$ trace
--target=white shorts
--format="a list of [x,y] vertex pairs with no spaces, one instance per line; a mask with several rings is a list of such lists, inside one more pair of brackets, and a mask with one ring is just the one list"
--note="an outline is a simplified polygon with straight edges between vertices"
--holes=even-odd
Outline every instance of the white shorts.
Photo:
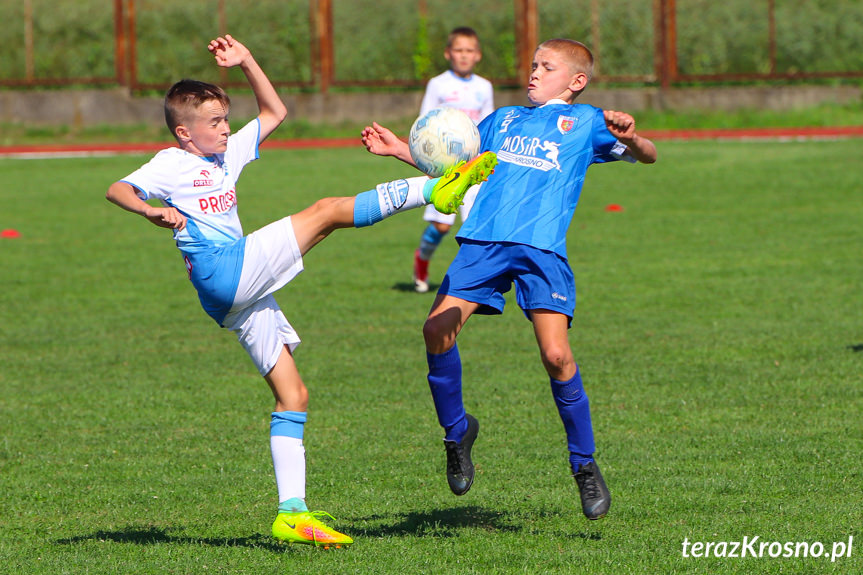
[[[443,214],[436,209],[433,204],[428,204],[425,209],[423,219],[428,222],[432,222],[444,224],[452,226],[455,222],[456,214]],[[474,185],[467,192],[463,200],[463,204],[459,206],[459,212],[462,222],[466,220],[475,201],[480,185]]]
[[303,261],[289,216],[249,234],[246,238],[241,276],[232,307],[221,324],[234,332],[263,377],[274,367],[284,344],[292,351],[301,340],[278,306],[272,294],[289,282],[303,270]]

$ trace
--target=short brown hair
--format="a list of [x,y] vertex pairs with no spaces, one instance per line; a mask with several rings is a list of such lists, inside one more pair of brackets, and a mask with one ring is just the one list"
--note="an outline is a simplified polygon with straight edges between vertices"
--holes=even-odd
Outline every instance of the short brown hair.
[[174,84],[167,92],[164,104],[166,124],[173,135],[176,127],[187,120],[192,110],[196,109],[204,103],[212,100],[216,100],[223,104],[226,109],[230,107],[230,99],[221,87],[204,82],[194,80],[184,79]]
[[594,64],[594,59],[592,53],[585,45],[580,42],[568,39],[556,38],[544,42],[539,45],[537,49],[546,49],[551,50],[561,55],[567,62],[571,72],[576,73],[585,73],[589,80],[592,76]]
[[465,26],[454,28],[449,34],[447,40],[446,48],[451,48],[454,42],[457,37],[464,37],[474,39],[477,43],[477,47],[480,48],[480,43],[478,34],[473,28]]

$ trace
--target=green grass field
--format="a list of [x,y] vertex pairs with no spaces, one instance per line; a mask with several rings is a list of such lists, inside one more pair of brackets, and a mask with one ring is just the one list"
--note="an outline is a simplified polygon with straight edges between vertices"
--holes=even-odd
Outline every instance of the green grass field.
[[[478,475],[471,493],[456,499],[446,487],[441,439],[427,387],[421,327],[432,298],[409,291],[411,255],[423,227],[419,213],[397,216],[370,229],[339,231],[306,256],[306,271],[277,296],[304,341],[295,355],[312,395],[306,435],[309,504],[332,513],[357,544],[336,552],[276,545],[267,537],[277,501],[267,440],[272,396],[238,344],[201,311],[169,234],[103,200],[107,186],[145,162],[147,156],[0,161],[0,229],[17,229],[22,237],[0,241],[0,573],[488,574],[493,573],[860,573],[863,569],[861,472],[863,343],[861,139],[830,142],[663,142],[655,166],[608,165],[591,168],[569,237],[579,301],[570,339],[591,399],[600,462],[615,499],[610,515],[597,523],[584,520],[567,466],[564,437],[529,325],[511,299],[504,316],[472,318],[459,340],[464,365],[466,405],[483,423],[474,452]],[[240,180],[240,210],[247,232],[304,207],[320,196],[353,194],[410,172],[398,163],[355,150],[265,151]],[[719,558],[683,557],[683,542],[740,542],[758,536],[760,542],[821,543],[827,556]],[[438,282],[457,247],[449,237],[431,265]],[[831,561],[832,544],[853,538],[851,554]]]

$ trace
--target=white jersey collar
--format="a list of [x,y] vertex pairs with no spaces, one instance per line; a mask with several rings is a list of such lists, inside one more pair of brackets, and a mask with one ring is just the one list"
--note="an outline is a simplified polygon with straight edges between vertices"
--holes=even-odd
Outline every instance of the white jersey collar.
[[555,98],[548,101],[540,107],[544,107],[550,105],[569,105],[567,102],[563,100],[558,98]]

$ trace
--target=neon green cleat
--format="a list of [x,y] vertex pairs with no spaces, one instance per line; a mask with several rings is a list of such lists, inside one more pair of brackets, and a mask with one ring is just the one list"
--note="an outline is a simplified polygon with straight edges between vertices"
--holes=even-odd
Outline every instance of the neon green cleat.
[[463,198],[470,187],[486,180],[493,171],[497,163],[497,158],[494,152],[489,151],[479,155],[468,163],[462,162],[447,170],[434,186],[430,194],[429,203],[434,204],[435,208],[442,213],[447,214],[455,213],[458,208],[463,202]]
[[318,517],[327,516],[334,519],[330,514],[322,511],[306,512],[291,513],[285,512],[279,512],[272,526],[272,533],[275,538],[288,543],[296,543],[313,545],[327,549],[331,547],[339,548],[348,546],[354,542],[349,536],[340,533],[324,524]]

